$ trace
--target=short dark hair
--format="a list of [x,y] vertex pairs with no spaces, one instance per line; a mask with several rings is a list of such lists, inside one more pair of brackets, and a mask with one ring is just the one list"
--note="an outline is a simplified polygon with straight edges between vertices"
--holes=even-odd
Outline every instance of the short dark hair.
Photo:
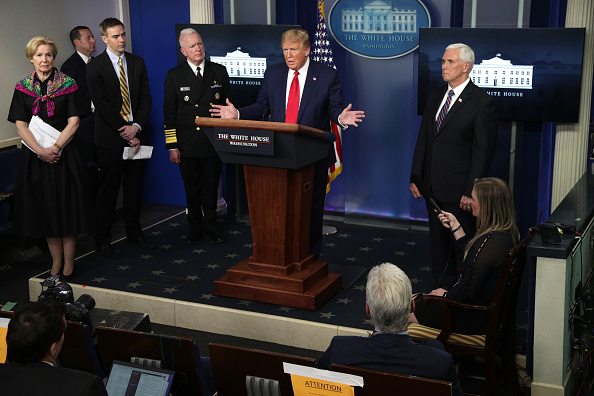
[[52,344],[58,342],[61,338],[65,331],[66,325],[64,321],[64,309],[62,305],[53,299],[29,304],[23,308],[16,311],[14,315],[9,322],[6,339],[7,343],[7,360],[14,363],[25,364],[39,362],[47,355]]
[[83,30],[90,30],[89,27],[80,25],[82,26],[77,26],[71,30],[70,35],[70,40],[73,45],[74,45],[74,40],[78,40],[81,38],[81,34],[80,31]]
[[101,36],[107,37],[107,29],[116,26],[120,26],[124,27],[123,23],[119,20],[116,18],[111,17],[105,19],[100,23],[99,28]]

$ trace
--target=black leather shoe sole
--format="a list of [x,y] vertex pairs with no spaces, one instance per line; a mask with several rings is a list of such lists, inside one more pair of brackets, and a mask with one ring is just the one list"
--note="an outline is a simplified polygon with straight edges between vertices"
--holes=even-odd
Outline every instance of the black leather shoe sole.
[[110,245],[107,245],[103,246],[97,246],[95,250],[98,254],[104,257],[111,258],[113,259],[118,258],[121,256],[121,252],[117,250]]
[[220,234],[216,233],[205,233],[206,235],[209,239],[211,243],[223,243],[224,241],[224,239]]
[[190,234],[186,237],[185,242],[185,243],[189,245],[193,245],[199,242],[200,238],[200,235],[192,234]]
[[127,238],[126,240],[128,243],[141,248],[146,249],[153,249],[157,246],[147,241],[143,238],[129,239]]

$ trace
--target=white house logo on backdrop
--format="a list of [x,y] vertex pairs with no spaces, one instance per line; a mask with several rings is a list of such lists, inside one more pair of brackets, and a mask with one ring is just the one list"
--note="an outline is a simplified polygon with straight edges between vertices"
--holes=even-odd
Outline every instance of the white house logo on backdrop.
[[228,52],[226,56],[210,56],[211,61],[225,66],[230,77],[257,78],[263,79],[266,68],[267,58],[250,57],[249,54],[241,51],[241,47],[238,47],[234,52]]
[[419,43],[419,28],[430,27],[430,16],[424,4],[419,0],[400,0],[393,2],[378,0],[364,2],[360,0],[338,0],[332,7],[329,14],[330,28],[333,35],[340,45],[352,53],[365,57],[379,59],[385,59],[394,58],[405,55],[415,50]]
[[501,54],[497,54],[494,58],[484,60],[478,65],[475,64],[470,74],[472,81],[478,86],[484,88],[502,88],[525,89],[532,89],[533,75],[533,65],[514,65],[508,60],[501,59]]

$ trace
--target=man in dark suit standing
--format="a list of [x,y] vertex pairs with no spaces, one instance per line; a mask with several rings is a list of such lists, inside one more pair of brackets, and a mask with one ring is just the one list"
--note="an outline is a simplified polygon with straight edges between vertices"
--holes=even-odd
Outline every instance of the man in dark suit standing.
[[[468,235],[473,235],[476,229],[476,220],[472,215],[472,201],[471,194],[475,179],[486,176],[493,156],[496,141],[497,127],[497,104],[486,92],[475,85],[469,78],[474,62],[474,54],[471,48],[464,44],[452,44],[446,48],[442,61],[442,76],[447,85],[431,91],[427,100],[413,157],[410,190],[415,198],[423,197],[421,190],[430,196],[425,197],[428,212],[430,235],[431,257],[436,287],[451,287],[456,279],[456,256],[451,231],[443,227],[429,199],[432,195],[441,209],[454,214]],[[415,185],[420,180],[422,186]]]
[[[295,123],[327,131],[331,120],[344,129],[351,125],[357,126],[364,116],[364,111],[351,111],[352,105],[345,106],[342,97],[341,87],[337,71],[334,69],[309,59],[310,45],[308,33],[301,29],[292,29],[283,33],[281,40],[285,63],[273,65],[267,68],[256,103],[238,110],[227,100],[227,106],[213,105],[213,114],[226,118],[261,120],[265,112],[271,112],[270,122],[280,122]],[[330,147],[328,157],[315,163],[310,232],[310,252],[317,259],[321,251],[323,215],[328,169],[335,161],[334,150]]]
[[63,309],[63,305],[52,300],[45,301],[32,303],[21,309],[16,311],[9,323],[6,337],[7,345],[7,364],[0,364],[0,376],[1,392],[3,396],[38,395],[53,395],[76,396],[82,395],[97,396],[108,396],[100,377],[86,372],[58,367],[54,367],[55,361],[62,347],[66,325]]
[[94,161],[94,136],[95,120],[93,111],[94,107],[90,98],[87,80],[87,74],[86,65],[90,62],[92,53],[95,51],[95,45],[96,41],[90,29],[86,26],[77,26],[70,31],[70,39],[76,51],[62,64],[61,71],[74,79],[78,86],[81,100],[84,106],[87,111],[86,115],[80,117],[80,122],[76,133],[81,142],[84,152],[84,157],[87,162]]
[[142,177],[145,160],[123,160],[124,147],[131,146],[137,152],[146,134],[143,127],[146,123],[152,102],[145,63],[142,58],[125,51],[126,45],[126,33],[123,25],[117,18],[106,18],[99,26],[102,40],[107,44],[107,49],[89,63],[87,67],[89,91],[95,107],[95,144],[100,172],[96,209],[96,250],[100,255],[111,258],[117,258],[122,254],[111,246],[111,231],[120,185],[123,185],[123,204],[126,239],[131,244],[148,249],[156,247],[143,237],[139,220],[141,207]]
[[223,239],[216,224],[217,192],[222,165],[222,162],[202,129],[194,124],[196,117],[210,117],[211,103],[224,104],[230,93],[229,78],[225,67],[205,60],[205,48],[201,37],[194,29],[188,28],[180,32],[179,40],[181,53],[186,57],[186,62],[168,71],[166,76],[164,90],[164,123],[166,147],[169,151],[171,162],[179,165],[185,189],[188,212],[187,219],[191,228],[186,238],[186,244],[196,244],[203,232],[214,243],[222,243]]
[[410,280],[401,269],[390,263],[384,263],[371,269],[368,275],[366,287],[366,311],[375,327],[375,331],[367,337],[351,336],[335,336],[327,350],[316,360],[316,366],[328,370],[333,363],[382,371],[452,382],[452,394],[456,396],[463,395],[453,363],[453,357],[445,351],[443,346],[439,341],[432,339],[416,343],[409,337],[407,330],[409,317],[415,308]]

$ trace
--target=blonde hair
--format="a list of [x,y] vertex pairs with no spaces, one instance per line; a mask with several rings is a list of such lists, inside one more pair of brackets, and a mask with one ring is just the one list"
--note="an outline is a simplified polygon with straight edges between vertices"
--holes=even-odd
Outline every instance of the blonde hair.
[[42,36],[38,36],[31,39],[26,45],[25,52],[27,59],[31,60],[40,45],[49,45],[51,46],[54,59],[57,57],[58,51],[56,44],[48,37]]
[[515,223],[515,217],[514,204],[511,192],[507,184],[499,178],[490,177],[475,179],[474,190],[479,206],[479,214],[477,218],[477,230],[475,235],[468,243],[465,249],[464,259],[474,243],[486,234],[493,231],[500,231],[509,233],[513,239],[514,243],[518,243],[520,239],[519,232]]
[[311,46],[309,39],[309,36],[306,30],[302,29],[291,29],[284,32],[282,36],[281,42],[281,46],[286,42],[295,43],[297,42],[302,44],[303,48],[310,48]]

